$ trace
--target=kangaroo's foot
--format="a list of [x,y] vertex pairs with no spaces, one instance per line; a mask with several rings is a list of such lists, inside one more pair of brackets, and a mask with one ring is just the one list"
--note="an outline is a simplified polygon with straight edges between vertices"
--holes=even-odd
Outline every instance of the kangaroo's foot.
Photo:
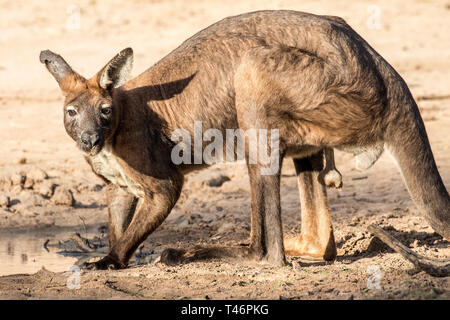
[[83,269],[90,270],[114,270],[126,268],[126,265],[124,265],[117,261],[109,255],[108,255],[98,261],[90,263],[84,263],[82,266]]
[[169,265],[178,265],[198,261],[202,261],[214,259],[223,259],[232,258],[234,262],[238,259],[246,260],[251,259],[259,260],[258,258],[248,246],[241,246],[239,247],[198,247],[190,250],[169,248],[164,250],[161,254],[159,262]]
[[285,251],[287,255],[292,256],[300,257],[302,259],[310,261],[333,261],[336,257],[336,247],[331,245],[325,244],[325,245],[321,242],[312,241],[312,239],[306,240],[301,235],[296,237],[289,237],[284,239]]

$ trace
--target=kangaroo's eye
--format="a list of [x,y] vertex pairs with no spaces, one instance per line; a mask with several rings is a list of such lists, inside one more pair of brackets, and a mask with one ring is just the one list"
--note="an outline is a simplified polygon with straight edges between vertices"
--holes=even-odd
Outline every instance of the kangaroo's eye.
[[106,116],[110,115],[112,111],[112,108],[109,106],[105,106],[101,108],[101,113]]
[[68,109],[67,107],[67,113],[70,117],[74,117],[77,113],[75,109],[73,107],[69,107]]

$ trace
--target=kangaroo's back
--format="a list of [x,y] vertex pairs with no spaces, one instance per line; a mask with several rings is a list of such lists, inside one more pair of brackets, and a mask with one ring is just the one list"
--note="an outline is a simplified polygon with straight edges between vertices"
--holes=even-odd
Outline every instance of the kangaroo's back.
[[[168,121],[169,128],[190,128],[195,120],[201,120],[216,128],[237,128],[234,105],[235,92],[233,85],[234,73],[242,58],[251,49],[257,47],[283,46],[296,48],[307,54],[319,57],[335,70],[331,73],[347,77],[347,82],[353,81],[356,68],[359,73],[365,73],[361,69],[369,54],[362,46],[355,46],[355,38],[360,38],[341,18],[315,15],[301,12],[300,11],[260,11],[248,13],[224,19],[202,30],[185,41],[177,48],[147,70],[124,85],[123,89],[133,91],[133,97],[139,94],[143,95],[142,99],[149,102],[153,111]],[[346,58],[355,55],[355,51],[365,51],[357,62]]]

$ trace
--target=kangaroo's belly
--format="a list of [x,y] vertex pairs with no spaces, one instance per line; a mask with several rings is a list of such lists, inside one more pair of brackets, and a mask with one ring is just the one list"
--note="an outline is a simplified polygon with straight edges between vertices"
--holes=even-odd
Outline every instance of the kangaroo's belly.
[[126,174],[122,167],[118,162],[116,158],[112,152],[110,146],[105,146],[100,153],[96,155],[91,157],[91,162],[93,169],[96,173],[104,178],[113,184],[119,187],[126,189],[129,193],[133,194],[137,197],[142,198],[144,194],[142,187],[138,184]]

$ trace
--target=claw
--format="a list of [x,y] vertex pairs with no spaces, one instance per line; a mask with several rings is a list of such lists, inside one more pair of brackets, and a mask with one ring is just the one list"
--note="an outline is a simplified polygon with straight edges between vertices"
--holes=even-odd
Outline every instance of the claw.
[[95,262],[87,262],[82,265],[82,268],[86,270],[114,270],[121,269],[126,267],[109,256],[105,256],[105,257]]

